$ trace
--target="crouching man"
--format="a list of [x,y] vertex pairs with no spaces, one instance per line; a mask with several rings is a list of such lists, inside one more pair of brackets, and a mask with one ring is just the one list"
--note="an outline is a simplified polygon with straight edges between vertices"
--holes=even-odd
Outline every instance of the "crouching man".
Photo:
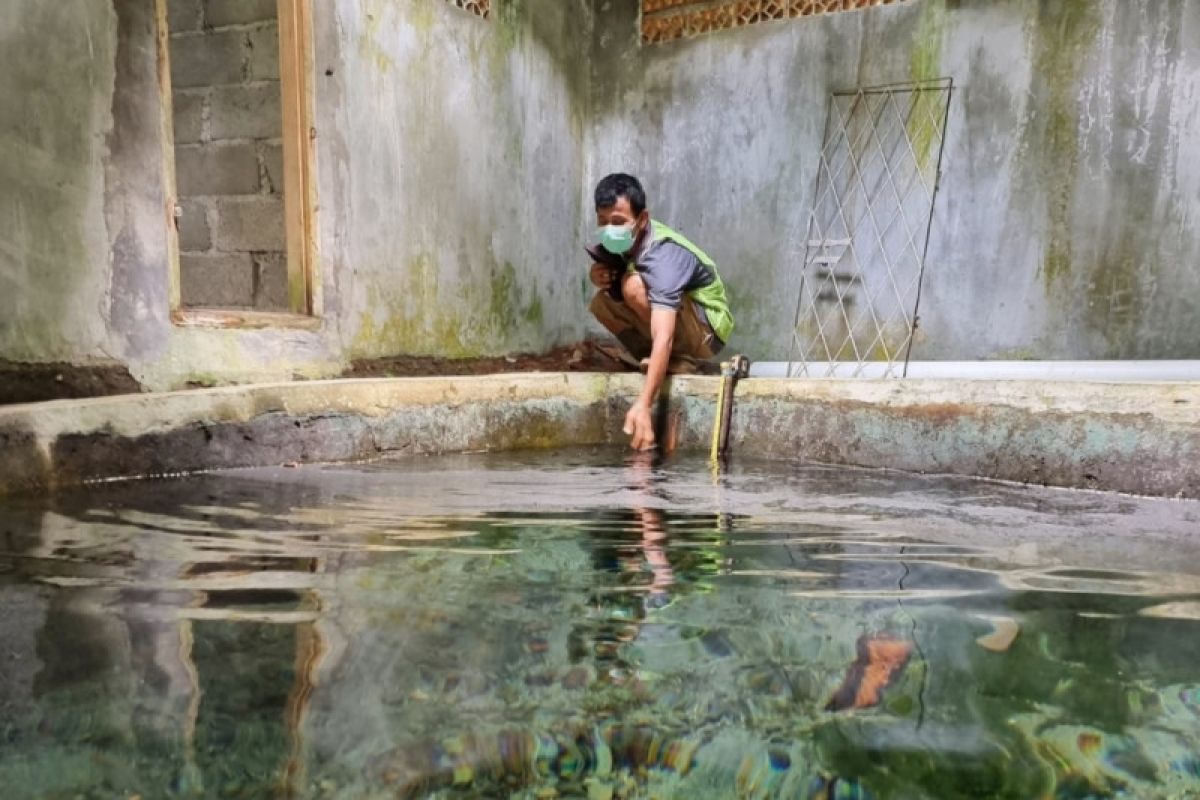
[[694,372],[695,361],[709,359],[720,353],[734,326],[724,286],[713,260],[683,236],[650,217],[643,188],[634,176],[613,173],[600,181],[595,190],[599,245],[587,248],[594,261],[589,277],[598,290],[588,308],[598,321],[617,337],[633,358],[640,361],[646,376],[642,391],[627,414],[623,429],[635,450],[649,449],[655,445],[651,408],[667,372]]

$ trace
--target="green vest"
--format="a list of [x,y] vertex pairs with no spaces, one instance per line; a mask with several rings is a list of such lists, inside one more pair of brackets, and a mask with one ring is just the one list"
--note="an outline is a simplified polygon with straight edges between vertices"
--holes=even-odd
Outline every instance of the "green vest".
[[709,285],[686,292],[687,296],[703,308],[710,325],[723,344],[727,343],[734,328],[734,322],[729,306],[725,286],[712,259],[695,245],[683,236],[662,223],[651,220],[651,237],[644,247],[649,247],[651,243],[661,240],[667,240],[684,248],[700,261],[712,274],[715,279]]

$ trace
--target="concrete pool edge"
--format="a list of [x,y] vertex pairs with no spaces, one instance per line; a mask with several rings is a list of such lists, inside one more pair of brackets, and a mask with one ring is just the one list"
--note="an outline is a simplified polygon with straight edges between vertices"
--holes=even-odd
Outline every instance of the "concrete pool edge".
[[[750,379],[739,386],[732,426],[731,449],[764,457],[853,466],[897,469],[910,472],[970,476],[1065,488],[1080,488],[1161,497],[1200,498],[1200,383],[1113,383],[1019,380],[934,380]],[[681,421],[680,447],[706,447],[715,406],[714,379],[678,379],[672,405]]]
[[359,460],[396,453],[427,453],[605,444],[610,427],[606,376],[595,374],[543,373],[454,378],[353,379],[267,384],[14,405],[0,410],[0,495],[51,490],[92,481],[234,467]]
[[[619,443],[623,411],[640,386],[641,376],[580,373],[530,373],[483,376],[313,381],[47,402],[0,408],[0,494],[44,491],[95,480],[231,467],[365,459],[393,454],[559,447]],[[1200,383],[1103,384],[1086,382],[918,380],[898,381],[755,379],[739,385],[732,434],[732,451],[758,457],[993,478],[1045,485],[1174,497],[1200,498]],[[678,377],[669,386],[669,407],[682,449],[706,449],[710,438],[718,378]]]

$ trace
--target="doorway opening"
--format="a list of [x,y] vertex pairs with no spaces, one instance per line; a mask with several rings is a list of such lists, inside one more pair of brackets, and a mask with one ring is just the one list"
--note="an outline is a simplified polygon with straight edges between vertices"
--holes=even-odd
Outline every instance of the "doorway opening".
[[312,158],[309,80],[311,62],[308,0],[158,0],[160,83],[163,89],[164,131],[170,144],[166,172],[172,269],[171,292],[172,316],[176,323],[227,326],[286,323],[280,315],[309,316],[314,315]]

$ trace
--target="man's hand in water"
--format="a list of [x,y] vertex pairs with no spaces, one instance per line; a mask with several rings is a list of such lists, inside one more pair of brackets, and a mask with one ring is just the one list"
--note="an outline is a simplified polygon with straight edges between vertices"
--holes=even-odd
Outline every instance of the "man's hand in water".
[[626,416],[623,428],[624,433],[631,436],[630,446],[636,450],[648,450],[655,446],[655,437],[649,405],[639,401],[633,404]]
[[597,262],[593,264],[590,273],[590,280],[596,287],[606,290],[612,286],[617,271],[611,266]]
[[669,358],[673,345],[673,337],[677,311],[665,308],[652,308],[650,322],[652,348],[646,372],[646,379],[641,393],[627,414],[623,429],[626,434],[631,436],[630,446],[636,450],[645,450],[654,447],[655,439],[650,410],[657,396],[666,374]]

